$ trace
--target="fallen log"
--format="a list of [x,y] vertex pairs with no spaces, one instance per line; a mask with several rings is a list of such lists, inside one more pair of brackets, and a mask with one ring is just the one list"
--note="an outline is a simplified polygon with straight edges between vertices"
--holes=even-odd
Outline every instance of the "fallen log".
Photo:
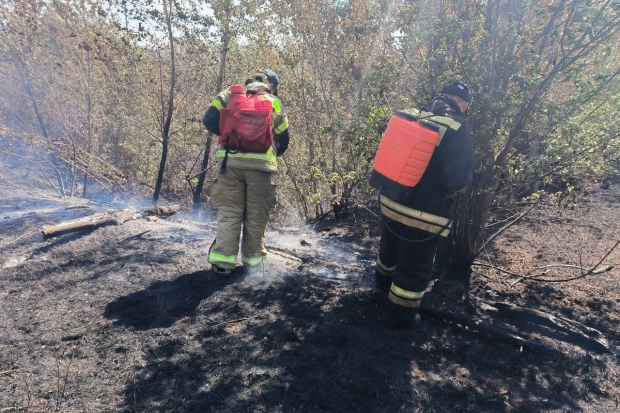
[[501,315],[519,321],[546,327],[557,332],[557,339],[580,347],[586,350],[601,353],[610,353],[620,357],[620,350],[612,343],[608,341],[600,331],[573,320],[558,316],[553,315],[539,310],[524,308],[505,303],[495,302],[484,302],[498,310]]
[[152,207],[135,210],[128,210],[110,211],[105,213],[101,213],[54,225],[48,226],[44,226],[41,230],[44,237],[48,238],[75,232],[90,230],[109,225],[119,225],[129,220],[151,216],[168,217],[181,210],[181,205],[175,204],[175,205],[164,207]]
[[[613,354],[620,358],[620,349],[614,344],[609,342],[600,331],[572,320],[556,316],[537,310],[523,308],[504,303],[483,301],[480,303],[489,308],[479,307],[484,310],[493,309],[499,313],[495,315],[490,315],[495,321],[505,317],[518,321],[549,327],[553,331],[547,332],[538,330],[538,332],[553,340],[570,344],[592,352]],[[510,344],[536,351],[547,352],[555,351],[554,349],[542,343],[527,339],[515,334],[476,320],[441,310],[420,307],[419,312],[424,316],[444,320],[490,336]],[[554,329],[557,333],[553,334]]]
[[98,214],[85,218],[91,218],[86,220],[83,219],[77,222],[67,222],[51,226],[45,226],[40,230],[45,238],[53,237],[69,233],[95,229],[101,227],[114,224],[115,225],[119,225],[129,220],[134,219],[135,213],[129,210],[122,210],[102,214]]
[[145,215],[163,217],[168,217],[180,211],[182,206],[179,204],[169,206],[163,207],[155,207],[143,208],[139,210],[139,214]]
[[204,230],[216,230],[217,228],[217,223],[215,222],[210,222],[206,223],[196,222],[192,221],[191,223],[198,228]]
[[427,308],[420,308],[419,311],[423,316],[425,315],[434,318],[439,318],[493,337],[510,344],[513,344],[519,347],[541,352],[551,352],[554,350],[543,344],[528,340],[515,334],[510,333],[490,325],[479,323],[471,319],[444,311]]

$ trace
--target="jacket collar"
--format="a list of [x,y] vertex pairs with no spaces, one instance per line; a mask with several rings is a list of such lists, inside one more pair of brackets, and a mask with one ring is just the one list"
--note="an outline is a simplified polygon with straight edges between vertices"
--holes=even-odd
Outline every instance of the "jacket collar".
[[461,110],[459,106],[453,99],[446,95],[440,95],[431,101],[431,111],[436,114],[436,110],[442,111],[446,114],[452,111],[456,115],[461,117],[465,117]]
[[262,82],[256,81],[245,86],[247,92],[253,93],[257,93],[264,92],[270,93],[270,86]]

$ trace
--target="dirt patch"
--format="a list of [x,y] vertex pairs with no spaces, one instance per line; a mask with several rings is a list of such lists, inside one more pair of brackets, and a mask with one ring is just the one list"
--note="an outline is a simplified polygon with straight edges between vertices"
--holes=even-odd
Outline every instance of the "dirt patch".
[[[569,340],[566,331],[498,315],[487,303],[503,303],[542,311],[599,331],[611,345],[620,343],[620,289],[617,269],[562,284],[526,280],[489,267],[475,266],[470,283],[445,277],[435,281],[423,304],[428,308],[449,311],[524,337],[547,347],[549,351],[531,351],[439,317],[426,317],[416,331],[390,330],[378,320],[384,298],[372,288],[373,263],[378,243],[377,216],[364,206],[341,222],[327,222],[315,228],[269,228],[268,239],[272,252],[264,266],[246,275],[223,280],[207,273],[206,253],[214,235],[212,230],[196,227],[184,214],[154,222],[138,220],[81,234],[44,240],[38,230],[41,226],[102,211],[98,206],[73,210],[42,188],[27,187],[2,179],[0,187],[0,411],[61,412],[617,412],[620,369],[617,356]],[[558,279],[578,275],[578,269],[554,265],[594,266],[620,237],[620,227],[617,223],[620,185],[592,192],[575,211],[539,207],[488,246],[480,261],[522,275]],[[604,261],[607,265],[620,262],[617,250]]]

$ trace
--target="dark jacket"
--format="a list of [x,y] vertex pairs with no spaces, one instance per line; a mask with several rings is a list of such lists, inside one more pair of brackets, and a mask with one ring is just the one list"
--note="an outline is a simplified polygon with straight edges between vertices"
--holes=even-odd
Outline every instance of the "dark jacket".
[[439,144],[435,149],[428,166],[418,184],[398,199],[393,200],[412,209],[448,218],[449,214],[446,202],[447,195],[464,190],[472,181],[473,174],[476,164],[476,160],[471,132],[468,124],[455,101],[444,95],[440,95],[422,107],[421,112],[432,112],[435,116],[427,118],[447,128]]

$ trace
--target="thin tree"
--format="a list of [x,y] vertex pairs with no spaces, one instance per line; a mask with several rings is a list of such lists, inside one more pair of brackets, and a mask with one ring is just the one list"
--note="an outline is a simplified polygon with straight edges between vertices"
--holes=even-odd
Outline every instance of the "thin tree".
[[161,138],[162,150],[158,173],[153,195],[153,204],[157,205],[159,198],[164,176],[169,147],[170,131],[174,109],[174,99],[176,72],[174,42],[171,20],[172,7],[173,1],[162,0],[166,27],[169,45],[170,57],[170,78],[169,91],[166,105],[164,101],[163,81],[161,84],[160,93],[160,99],[162,110],[162,119],[164,119],[163,126],[161,130]]
[[[222,25],[222,44],[221,48],[219,70],[215,87],[216,93],[220,91],[222,88],[226,74],[226,63],[230,40],[233,35],[231,27],[231,7],[230,0],[226,0],[223,5],[222,16],[220,20]],[[203,158],[201,164],[201,171],[198,177],[198,181],[195,189],[193,193],[193,214],[199,214],[201,203],[201,195],[206,177],[210,154],[210,150],[212,143],[212,134],[208,131],[204,151]]]

